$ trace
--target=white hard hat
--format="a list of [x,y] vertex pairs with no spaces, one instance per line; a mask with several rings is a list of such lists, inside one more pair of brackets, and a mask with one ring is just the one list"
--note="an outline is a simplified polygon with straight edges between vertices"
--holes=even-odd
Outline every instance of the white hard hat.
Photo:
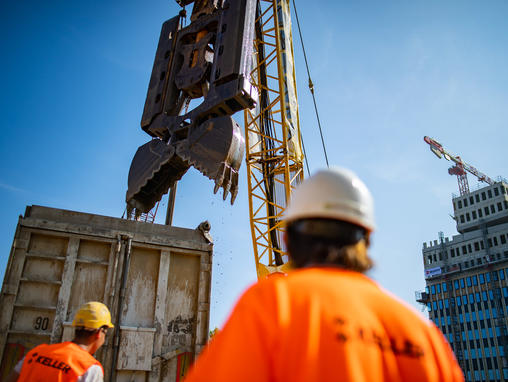
[[365,184],[351,171],[337,166],[332,168],[320,171],[306,180],[296,188],[292,195],[289,205],[284,215],[285,223],[300,219],[313,218],[324,218],[344,221],[358,225],[370,232],[375,229],[374,216],[374,205],[372,196]]

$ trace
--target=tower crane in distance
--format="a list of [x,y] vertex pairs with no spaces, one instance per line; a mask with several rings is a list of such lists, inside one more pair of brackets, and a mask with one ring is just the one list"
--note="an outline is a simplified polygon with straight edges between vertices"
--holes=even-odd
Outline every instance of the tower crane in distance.
[[476,176],[478,180],[486,183],[492,185],[495,183],[489,176],[479,171],[474,167],[463,161],[460,156],[454,155],[445,150],[441,143],[425,135],[424,140],[430,146],[430,150],[439,158],[445,157],[444,158],[455,163],[456,164],[448,169],[448,173],[451,175],[456,175],[458,181],[460,196],[465,195],[469,193],[469,186],[467,176],[467,172],[468,172]]

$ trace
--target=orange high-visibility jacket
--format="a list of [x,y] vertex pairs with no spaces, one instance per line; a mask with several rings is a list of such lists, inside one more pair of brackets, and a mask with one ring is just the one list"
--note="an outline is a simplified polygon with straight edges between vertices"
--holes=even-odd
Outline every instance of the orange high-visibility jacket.
[[238,302],[224,328],[216,335],[198,358],[184,382],[208,381],[212,382],[237,381],[247,382],[332,381],[376,382],[381,381],[464,381],[463,375],[446,340],[434,324],[424,318],[415,310],[381,288],[377,283],[360,273],[333,268],[322,267],[297,270],[286,276],[274,276],[260,282],[249,289]]
[[37,346],[26,354],[18,381],[56,381],[60,382],[69,381],[77,381],[78,377],[82,376],[91,366],[96,365],[102,366],[92,355],[75,344],[71,342],[66,342],[49,345],[45,344]]

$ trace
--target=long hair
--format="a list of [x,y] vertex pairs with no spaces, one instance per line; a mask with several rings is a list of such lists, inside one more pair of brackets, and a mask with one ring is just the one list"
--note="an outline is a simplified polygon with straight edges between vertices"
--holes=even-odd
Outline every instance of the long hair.
[[369,245],[369,233],[363,228],[357,225],[343,221],[328,219],[315,218],[297,220],[288,224],[286,231],[289,256],[295,269],[311,265],[331,265],[363,273],[372,268],[373,262],[366,252]]

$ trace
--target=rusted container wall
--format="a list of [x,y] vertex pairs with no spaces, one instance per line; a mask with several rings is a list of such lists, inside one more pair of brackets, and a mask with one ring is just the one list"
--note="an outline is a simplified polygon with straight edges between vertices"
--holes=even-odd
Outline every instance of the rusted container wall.
[[20,217],[6,270],[0,298],[0,381],[4,378],[27,351],[41,343],[53,343],[73,339],[72,319],[79,306],[88,301],[102,301],[110,308],[116,328],[109,333],[105,345],[95,354],[104,366],[107,381],[179,381],[207,340],[210,303],[212,245],[201,229],[193,230],[37,206],[27,207],[24,217]]

